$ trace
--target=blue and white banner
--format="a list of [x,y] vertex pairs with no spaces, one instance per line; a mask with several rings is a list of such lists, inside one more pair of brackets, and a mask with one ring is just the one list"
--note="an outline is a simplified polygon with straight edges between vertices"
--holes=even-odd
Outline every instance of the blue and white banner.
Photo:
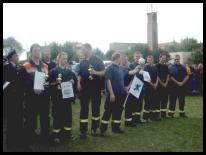
[[129,93],[133,95],[134,97],[139,98],[141,92],[144,84],[140,79],[135,76],[134,77],[134,78],[131,85],[129,92]]

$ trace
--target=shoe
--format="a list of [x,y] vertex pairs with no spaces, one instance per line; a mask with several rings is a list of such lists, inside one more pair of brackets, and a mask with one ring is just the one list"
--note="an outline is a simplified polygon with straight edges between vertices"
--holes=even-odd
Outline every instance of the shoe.
[[80,133],[80,139],[86,139],[87,138],[87,134],[85,133]]
[[120,128],[118,129],[112,130],[112,132],[117,133],[124,133],[124,131]]
[[96,130],[91,130],[91,134],[93,137],[97,137],[97,133]]

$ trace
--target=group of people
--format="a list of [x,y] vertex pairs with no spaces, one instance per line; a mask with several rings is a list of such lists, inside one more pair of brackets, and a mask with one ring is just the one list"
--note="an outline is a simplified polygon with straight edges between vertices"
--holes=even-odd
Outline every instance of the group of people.
[[[6,135],[7,149],[17,151],[21,149],[29,150],[36,136],[37,120],[37,115],[39,114],[41,130],[41,141],[45,144],[53,143],[58,144],[62,142],[73,138],[72,131],[72,105],[78,95],[80,102],[80,139],[86,139],[88,134],[89,110],[90,100],[92,109],[91,126],[91,135],[95,137],[99,135],[98,130],[100,130],[100,136],[104,137],[107,136],[107,131],[110,120],[112,118],[111,124],[112,132],[117,133],[124,133],[120,126],[122,121],[121,120],[123,110],[125,110],[124,123],[126,127],[135,127],[140,123],[152,121],[174,117],[177,97],[179,100],[179,117],[187,117],[184,109],[185,105],[185,85],[189,77],[186,68],[180,64],[180,56],[176,55],[174,64],[169,67],[166,64],[166,54],[161,54],[159,58],[159,63],[154,64],[154,59],[152,55],[148,55],[145,63],[140,51],[134,52],[134,62],[128,64],[127,56],[119,52],[115,52],[111,58],[112,63],[106,69],[102,60],[93,54],[91,45],[86,43],[82,47],[82,53],[85,57],[81,61],[76,70],[76,74],[73,72],[68,64],[68,54],[64,52],[60,52],[56,59],[56,64],[50,60],[50,49],[46,47],[42,48],[37,44],[33,44],[30,49],[30,60],[22,66],[19,66],[18,55],[14,49],[7,55],[8,63],[4,65],[3,72],[3,78],[4,100],[6,108],[6,116],[7,122]],[[144,83],[142,90],[138,98],[129,93],[134,76]],[[44,73],[45,80],[43,84],[43,89],[36,89],[36,80],[37,73]],[[106,97],[103,115],[100,117],[101,91],[106,89]],[[143,75],[144,71],[148,73],[151,80],[145,80]],[[73,95],[69,96],[70,92],[66,91],[65,87],[72,88]],[[52,117],[52,128],[50,128],[50,113]],[[50,111],[50,102],[52,106],[52,110]]]

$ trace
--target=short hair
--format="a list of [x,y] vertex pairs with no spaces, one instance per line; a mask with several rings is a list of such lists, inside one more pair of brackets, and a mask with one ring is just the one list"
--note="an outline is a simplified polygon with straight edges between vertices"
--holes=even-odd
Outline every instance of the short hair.
[[88,43],[87,43],[83,44],[83,46],[84,48],[92,50],[92,46]]
[[179,54],[175,54],[174,58],[175,57],[179,57],[180,59],[180,55]]
[[114,61],[117,59],[119,59],[121,56],[122,55],[118,52],[116,52],[112,54],[111,60]]
[[159,56],[160,59],[162,56],[166,56],[167,57],[166,53],[161,53]]
[[68,58],[68,54],[65,52],[60,52],[57,56],[57,60],[58,60],[64,55],[66,55]]
[[148,55],[147,58],[154,58],[154,56],[152,55]]
[[41,48],[41,46],[39,44],[35,43],[36,44],[32,44],[30,48],[30,52],[32,52],[34,48]]
[[143,54],[139,51],[135,51],[134,54],[134,55],[137,54]]

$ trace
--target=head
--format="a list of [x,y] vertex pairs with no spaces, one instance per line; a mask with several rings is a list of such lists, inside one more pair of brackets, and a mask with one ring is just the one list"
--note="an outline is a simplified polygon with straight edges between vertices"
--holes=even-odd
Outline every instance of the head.
[[120,65],[121,61],[121,54],[118,52],[116,52],[112,54],[111,60],[119,65]]
[[83,44],[82,49],[82,53],[85,57],[86,58],[90,57],[92,54],[92,48],[90,44],[86,43],[87,44]]
[[19,57],[17,53],[16,54],[16,50],[11,50],[8,55],[7,57],[8,61],[13,62],[11,63],[18,64],[19,62]]
[[198,69],[203,69],[203,64],[201,63],[198,64]]
[[31,59],[40,61],[41,59],[41,48],[39,44],[34,44],[30,47]]
[[154,60],[154,59],[153,55],[148,55],[147,58],[147,63],[152,64],[153,64]]
[[65,52],[60,52],[57,56],[57,61],[60,66],[65,66],[66,67],[68,63],[67,64],[68,58],[68,54]]
[[133,56],[135,62],[139,62],[138,61],[142,56],[142,55],[140,51],[136,51]]
[[140,58],[138,62],[140,66],[141,69],[144,69],[145,61],[145,59],[144,58]]
[[49,47],[45,47],[41,50],[44,50],[42,52],[44,61],[50,61],[51,55],[51,51]]
[[178,55],[175,55],[174,60],[175,65],[176,64],[180,64],[180,55],[176,54]]
[[125,54],[121,54],[121,65],[127,67],[128,65],[128,58]]
[[159,62],[163,64],[166,63],[167,56],[165,55],[167,54],[160,54],[159,58]]

